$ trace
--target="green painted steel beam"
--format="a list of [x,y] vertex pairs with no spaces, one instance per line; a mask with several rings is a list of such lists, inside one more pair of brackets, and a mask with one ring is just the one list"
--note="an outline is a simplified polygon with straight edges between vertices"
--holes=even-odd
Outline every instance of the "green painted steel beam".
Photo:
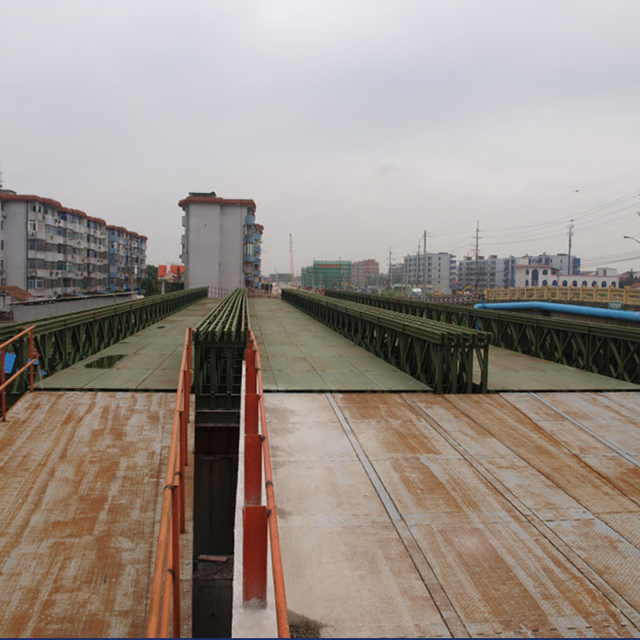
[[[38,368],[50,375],[94,354],[155,323],[207,295],[207,288],[199,288],[150,297],[139,300],[108,305],[100,308],[46,317],[29,323],[11,323],[0,327],[0,341],[4,342],[29,326],[34,325],[35,346],[39,356]],[[28,335],[9,345],[7,352],[16,354],[15,370],[21,368],[29,359]],[[14,401],[27,390],[28,376],[27,372],[17,378],[9,390]]]
[[193,380],[197,411],[221,408],[238,408],[240,400],[242,366],[249,325],[248,298],[247,289],[238,288],[222,300],[212,311],[194,330],[194,375]]
[[376,308],[397,311],[408,315],[440,321],[463,327],[474,327],[492,334],[492,344],[510,350],[633,383],[640,384],[640,329],[580,321],[536,316],[513,312],[474,308],[470,306],[444,304],[395,298],[386,296],[332,290],[324,292],[329,298],[360,303]]
[[[455,393],[486,392],[488,385],[488,354],[490,335],[472,328],[451,325],[420,317],[415,317],[385,309],[375,309],[359,303],[334,299],[306,292],[289,289],[283,289],[282,298],[344,336],[434,389],[438,393]],[[480,363],[481,382],[475,386],[473,382],[474,358]]]

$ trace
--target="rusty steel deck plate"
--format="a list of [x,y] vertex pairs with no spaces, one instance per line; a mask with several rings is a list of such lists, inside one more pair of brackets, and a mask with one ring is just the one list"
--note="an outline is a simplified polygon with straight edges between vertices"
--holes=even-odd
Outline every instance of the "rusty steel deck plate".
[[[151,394],[115,392],[39,392],[25,395],[9,412],[7,423],[0,423],[0,478],[4,493],[0,506],[0,637],[140,637],[145,635],[149,593],[175,400],[175,393]],[[184,632],[190,634],[191,517],[182,539]],[[187,514],[191,515],[192,496],[191,465],[187,479]]]
[[636,637],[640,632],[640,465],[640,394],[634,393],[514,394],[437,396],[433,394],[279,394],[266,397],[289,608],[321,625],[321,636],[384,636],[421,635],[549,637]]

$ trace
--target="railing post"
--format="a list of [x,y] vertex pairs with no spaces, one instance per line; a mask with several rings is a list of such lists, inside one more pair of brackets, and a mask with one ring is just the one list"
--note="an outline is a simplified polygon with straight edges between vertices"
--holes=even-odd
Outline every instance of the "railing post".
[[246,377],[245,387],[247,395],[256,393],[256,379],[257,381],[256,360],[255,351],[253,350],[252,345],[249,345],[245,351]]
[[245,434],[244,443],[244,454],[245,486],[244,504],[247,506],[256,505],[261,504],[262,492],[262,436],[257,434]]
[[267,509],[265,505],[255,506],[244,506],[243,512],[243,604],[262,606],[266,604],[267,552]]
[[179,537],[179,521],[181,517],[180,492],[179,487],[185,484],[178,479],[179,485],[172,486],[172,530],[171,551],[172,559],[173,621],[173,637],[176,638],[180,637],[180,562]]
[[186,424],[187,420],[184,411],[179,411],[180,419],[180,439],[178,456],[180,477],[179,491],[180,495],[180,532],[184,533],[186,529],[185,519],[186,515],[185,510],[185,487],[186,483],[184,482],[185,474],[186,455],[187,447],[187,429]]
[[33,392],[34,388],[34,361],[35,357],[34,340],[34,330],[32,326],[29,331],[30,341],[30,354],[29,359],[31,363],[30,370],[30,391]]

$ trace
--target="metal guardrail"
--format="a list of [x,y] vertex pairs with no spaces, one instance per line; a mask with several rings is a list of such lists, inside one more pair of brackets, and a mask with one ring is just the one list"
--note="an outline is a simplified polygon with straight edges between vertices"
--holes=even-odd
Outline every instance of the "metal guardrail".
[[180,637],[181,614],[180,607],[180,533],[185,533],[185,468],[187,464],[188,430],[190,405],[189,401],[191,382],[191,363],[192,353],[191,329],[188,328],[185,333],[172,430],[162,506],[147,624],[147,638],[166,638],[169,634],[170,619],[173,624],[172,637]]
[[239,406],[241,385],[242,364],[249,322],[247,292],[245,288],[238,288],[224,298],[194,330],[194,388],[197,409],[207,409]]
[[[282,291],[282,298],[304,311],[319,321],[432,388],[437,393],[457,393],[486,392],[488,384],[488,352],[490,337],[487,333],[470,328],[435,322],[426,318],[411,318],[402,313],[381,309],[374,309],[362,304],[331,298],[328,290],[324,296],[286,289]],[[474,358],[478,360],[480,381],[477,385],[473,383]]]
[[[8,386],[29,369],[29,387],[32,392],[34,388],[34,365],[37,364],[37,354],[34,347],[34,326],[32,325],[8,340],[0,344],[0,377],[1,409],[2,421],[6,421],[6,413],[7,409],[6,402],[6,390]],[[13,374],[7,381],[6,379],[6,368],[5,368],[7,348],[22,337],[29,335],[29,360]],[[12,371],[15,369],[15,361],[13,366]],[[26,374],[25,376],[25,387],[26,385]]]
[[[515,301],[534,300],[600,303],[607,304],[611,302],[617,302],[625,305],[640,306],[640,290],[628,288],[606,287],[577,287],[542,286],[538,287],[528,287],[484,289],[484,301]],[[584,276],[570,276],[579,280]]]
[[399,300],[383,296],[337,291],[326,291],[326,296],[335,299],[355,301],[378,308],[391,309],[403,313],[464,327],[472,327],[488,332],[492,335],[491,344],[521,353],[633,383],[640,384],[640,329],[561,319],[554,319],[513,312],[491,310],[410,300]]
[[[49,376],[84,359],[155,323],[206,296],[206,287],[171,293],[92,309],[51,316],[28,323],[11,323],[0,326],[0,341],[7,340],[32,324],[35,340],[35,347],[39,354],[39,368]],[[16,356],[15,368],[23,367],[30,357],[24,336],[9,347]],[[14,400],[26,391],[26,379],[22,376],[14,380],[8,391]]]
[[[244,454],[245,486],[243,513],[243,604],[257,603],[266,604],[267,586],[267,526],[271,553],[278,638],[290,638],[290,633],[277,516],[265,405],[260,354],[253,332],[250,331],[245,356],[246,369],[245,400],[245,439]],[[262,503],[262,485],[264,481],[267,506]],[[264,474],[262,468],[262,460],[264,460]]]

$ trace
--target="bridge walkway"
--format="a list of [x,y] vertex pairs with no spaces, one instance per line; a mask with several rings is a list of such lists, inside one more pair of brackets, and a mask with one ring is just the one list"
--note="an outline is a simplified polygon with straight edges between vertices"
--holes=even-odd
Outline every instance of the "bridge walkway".
[[[428,391],[426,386],[318,322],[285,301],[274,299],[250,299],[251,324],[262,355],[265,391]],[[640,390],[640,386],[612,378],[492,346],[489,355],[489,378],[488,387],[490,391],[543,391]],[[479,381],[479,368],[476,361],[475,380]]]
[[[0,517],[5,526],[0,529],[0,599],[5,605],[0,613],[0,637],[144,637],[165,475],[185,327],[194,326],[220,301],[204,298],[177,313],[63,371],[36,382],[37,392],[24,395],[9,411],[7,423],[0,423],[0,479],[4,488]],[[190,636],[193,486],[193,459],[186,469],[187,533],[181,537],[183,636]],[[98,361],[107,368],[86,366]]]
[[180,364],[182,347],[186,328],[195,326],[219,303],[219,299],[203,298],[159,322],[49,377],[45,377],[37,383],[38,388],[46,390],[76,390],[175,391]]
[[415,636],[448,637],[637,637],[640,633],[640,429],[640,393],[616,393],[442,395],[385,393],[266,394],[266,400],[288,601],[293,623],[327,637]]
[[[149,595],[176,393],[80,392],[37,392],[24,395],[8,413],[8,421],[0,424],[0,465],[3,495],[0,505],[0,519],[5,524],[0,530],[0,637],[144,637]],[[192,515],[193,464],[187,467],[187,532],[182,544],[183,570],[183,610],[189,613]],[[190,635],[190,616],[185,615],[184,635]]]

